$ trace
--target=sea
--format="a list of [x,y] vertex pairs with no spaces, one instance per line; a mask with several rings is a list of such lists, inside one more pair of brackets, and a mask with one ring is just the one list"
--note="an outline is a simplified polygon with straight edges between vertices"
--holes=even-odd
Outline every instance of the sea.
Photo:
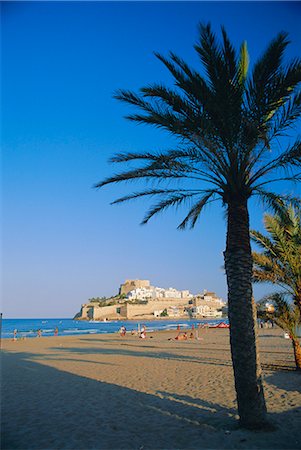
[[207,323],[212,324],[217,324],[221,322],[228,323],[228,320],[223,318],[215,319],[208,319],[198,320],[194,319],[168,320],[160,320],[143,322],[141,321],[109,321],[105,322],[93,321],[77,321],[72,319],[66,318],[53,319],[49,318],[40,319],[7,319],[3,318],[1,326],[1,338],[6,339],[12,339],[14,336],[14,330],[17,330],[17,338],[32,338],[37,337],[38,330],[41,330],[41,335],[44,337],[54,336],[55,329],[58,328],[58,335],[63,336],[82,334],[94,334],[117,333],[122,325],[126,326],[127,331],[136,330],[144,323],[149,333],[158,330],[176,330],[179,325],[182,330],[191,328],[193,324],[196,327],[199,323],[203,324]]

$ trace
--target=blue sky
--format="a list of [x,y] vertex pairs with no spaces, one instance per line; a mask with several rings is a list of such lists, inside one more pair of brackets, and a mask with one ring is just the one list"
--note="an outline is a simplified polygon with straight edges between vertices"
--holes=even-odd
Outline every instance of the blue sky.
[[[222,23],[237,47],[246,39],[252,64],[275,35],[282,30],[288,31],[292,42],[287,52],[287,58],[299,56],[301,40],[299,21],[301,8],[297,2],[132,2],[85,2],[22,3],[4,2],[2,6],[2,119],[3,227],[3,312],[5,317],[72,317],[89,297],[116,294],[120,284],[127,278],[147,278],[157,286],[189,289],[195,293],[207,288],[226,299],[226,284],[222,268],[225,243],[224,211],[217,205],[206,210],[198,226],[193,231],[179,232],[176,227],[184,213],[170,212],[155,219],[146,226],[139,225],[147,206],[145,201],[110,207],[111,202],[128,187],[114,186],[98,191],[92,188],[94,184],[116,170],[106,162],[114,152],[168,149],[172,143],[170,137],[162,132],[128,122],[123,117],[131,110],[111,97],[117,88],[136,89],[151,82],[171,83],[170,75],[153,55],[155,51],[165,54],[171,49],[196,68],[200,68],[193,46],[197,38],[197,23],[210,21],[217,32]],[[263,210],[257,204],[251,204],[251,226],[261,229]],[[266,289],[261,287],[254,290],[258,299]]]

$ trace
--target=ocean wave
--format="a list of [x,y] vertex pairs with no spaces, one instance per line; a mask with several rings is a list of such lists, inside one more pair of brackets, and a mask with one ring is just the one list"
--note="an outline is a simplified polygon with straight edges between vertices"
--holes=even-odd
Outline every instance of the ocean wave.
[[95,329],[97,330],[85,329],[73,329],[69,330],[63,330],[63,333],[68,333],[72,334],[77,333],[88,333],[86,334],[92,333],[96,333],[100,330]]

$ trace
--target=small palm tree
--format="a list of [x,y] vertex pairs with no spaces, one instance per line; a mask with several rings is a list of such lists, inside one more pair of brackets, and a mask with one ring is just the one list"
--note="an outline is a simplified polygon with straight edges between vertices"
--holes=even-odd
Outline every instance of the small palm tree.
[[[266,418],[266,412],[256,340],[256,329],[254,319],[255,306],[252,300],[252,259],[250,243],[248,201],[253,194],[259,196],[269,204],[278,204],[280,200],[278,195],[266,189],[266,183],[281,179],[291,180],[293,176],[280,172],[285,168],[301,167],[301,141],[297,140],[292,146],[284,151],[272,147],[273,141],[286,131],[301,114],[301,95],[296,89],[301,80],[301,62],[296,60],[285,66],[282,60],[288,41],[286,33],[280,33],[270,44],[249,75],[247,45],[243,43],[238,55],[222,27],[222,42],[218,42],[209,25],[200,25],[199,42],[194,46],[204,68],[204,76],[188,66],[184,60],[172,53],[167,58],[157,53],[157,58],[165,65],[174,78],[174,88],[170,89],[160,84],[154,84],[142,88],[138,94],[125,90],[118,91],[115,97],[119,100],[138,108],[139,112],[128,117],[132,121],[142,124],[148,124],[166,130],[178,139],[178,146],[168,151],[118,154],[110,159],[115,163],[134,163],[133,167],[112,176],[98,183],[96,187],[127,181],[151,181],[155,184],[151,188],[119,198],[114,204],[138,198],[154,197],[159,199],[146,215],[142,223],[147,223],[151,217],[171,207],[190,204],[188,213],[178,228],[194,227],[205,205],[220,200],[227,211],[227,228],[226,249],[224,255],[227,280],[231,347],[240,422],[245,427],[254,428],[262,426]],[[301,175],[294,174],[300,181]]]
[[274,306],[273,311],[266,311],[264,314],[264,318],[273,320],[275,323],[287,333],[292,341],[293,348],[296,367],[297,370],[301,370],[301,348],[299,339],[299,335],[301,328],[301,316],[300,309],[296,305],[292,305],[285,297],[285,294],[281,293],[274,293],[263,298],[263,302],[269,302]]
[[251,239],[263,249],[262,253],[253,252],[254,269],[253,270],[253,278],[255,282],[268,282],[279,286],[290,296],[294,303],[299,309],[301,314],[301,218],[300,213],[291,206],[278,208],[278,214],[272,215],[266,214],[264,217],[264,225],[269,235],[264,235],[257,231],[251,230]]
[[[271,301],[275,307],[275,312],[271,315],[275,316],[275,322],[288,333],[291,337],[294,349],[295,359],[297,368],[301,370],[301,350],[297,335],[297,330],[300,326],[301,310],[301,215],[291,205],[277,210],[278,214],[272,215],[266,214],[264,218],[264,222],[268,235],[264,235],[257,231],[251,231],[251,239],[263,249],[262,253],[253,252],[253,259],[254,263],[253,276],[255,282],[261,283],[266,282],[274,284],[281,287],[281,292],[275,293],[268,296],[263,300]],[[292,299],[294,306],[290,306],[286,298]]]

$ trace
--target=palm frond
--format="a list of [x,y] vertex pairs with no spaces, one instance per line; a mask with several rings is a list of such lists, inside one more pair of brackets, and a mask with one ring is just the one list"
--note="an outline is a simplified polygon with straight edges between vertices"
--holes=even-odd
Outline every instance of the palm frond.
[[176,193],[185,195],[190,196],[199,195],[201,191],[190,189],[191,190],[185,189],[151,189],[139,192],[135,192],[131,194],[121,197],[112,202],[111,205],[125,202],[143,197],[151,197],[159,195],[163,195],[166,196],[170,194],[174,194]]
[[301,92],[298,92],[291,97],[282,107],[278,109],[278,112],[275,118],[271,132],[271,138],[280,136],[285,135],[284,131],[293,125],[301,115]]
[[193,207],[185,218],[180,224],[177,228],[183,230],[190,224],[190,229],[194,228],[195,225],[199,217],[201,212],[206,204],[208,204],[209,200],[216,192],[213,190],[211,190],[202,197]]
[[140,89],[144,97],[149,98],[157,99],[165,105],[170,108],[175,112],[181,115],[188,120],[192,122],[196,121],[199,116],[199,111],[194,104],[192,104],[186,100],[180,95],[173,90],[158,84],[154,84]]
[[147,165],[148,166],[127,171],[116,174],[101,181],[93,186],[96,188],[100,188],[108,184],[124,182],[135,181],[139,179],[154,179],[158,182],[163,182],[169,179],[193,179],[201,181],[206,181],[200,177],[191,174],[186,173],[178,168],[163,168],[154,164]]
[[196,50],[200,57],[207,74],[208,78],[210,82],[210,87],[215,89],[217,84],[220,76],[223,76],[224,72],[224,65],[222,57],[222,53],[217,44],[215,35],[212,31],[210,23],[204,24],[200,23],[199,26],[199,43],[194,46],[195,50]]
[[223,160],[218,163],[218,155],[215,154],[213,149],[211,154],[208,150],[192,147],[180,148],[163,152],[152,153],[148,152],[144,153],[119,153],[110,158],[110,162],[120,163],[143,160],[149,161],[149,164],[144,167],[135,169],[131,171],[122,173],[109,178],[95,186],[100,187],[106,184],[140,178],[144,175],[147,178],[153,178],[159,180],[165,173],[166,178],[194,178],[200,181],[208,182],[223,189],[225,168]]
[[185,160],[191,166],[195,167],[196,164],[200,163],[205,166],[208,171],[208,177],[214,182],[221,187],[224,183],[227,175],[227,164],[223,156],[219,154],[218,150],[213,145],[209,150],[199,147],[188,147],[169,152],[169,155],[172,160],[176,159]]
[[154,161],[157,159],[158,155],[153,153],[148,152],[142,153],[135,153],[130,152],[126,153],[117,153],[110,157],[109,160],[110,163],[122,163],[131,161],[142,160],[147,160]]
[[297,184],[301,182],[301,172],[299,173],[297,173],[290,176],[285,177],[281,177],[273,179],[270,179],[264,182],[262,182],[258,184],[253,187],[253,190],[257,190],[258,188],[262,188],[263,186],[277,182],[277,183],[281,182],[286,181],[292,182],[293,184]]
[[[228,38],[222,28],[223,37],[224,41],[223,45],[219,45],[214,33],[212,32],[210,24],[200,24],[199,29],[200,36],[199,41],[195,48],[199,55],[206,72],[212,94],[211,101],[207,106],[208,111],[216,129],[222,137],[222,141],[229,159],[233,158],[232,152],[236,153],[235,149],[233,145],[240,130],[242,113],[243,94],[242,83],[238,83],[239,77],[239,73],[243,66],[237,67],[236,59],[231,46],[230,48]],[[240,62],[247,63],[247,52],[244,53],[245,58]],[[243,68],[246,69],[246,63]]]
[[284,32],[280,32],[270,43],[266,50],[258,61],[255,65],[253,71],[253,81],[254,85],[260,88],[261,83],[268,83],[277,73],[282,62],[285,49],[289,43],[288,37],[288,33]]
[[253,270],[252,278],[252,282],[255,283],[264,283],[269,282],[274,284],[276,280],[275,281],[275,276],[272,271],[260,270],[259,270],[255,268]]
[[[268,250],[271,254],[271,255],[276,256],[276,252],[272,241],[269,237],[264,235],[258,231],[252,230],[250,230],[250,232],[251,240],[264,250]],[[254,256],[255,254],[257,259],[258,258],[260,254],[253,252]]]
[[271,82],[277,74],[281,65],[284,52],[285,49],[289,43],[287,33],[278,33],[276,38],[272,40],[265,52],[255,65],[253,71],[252,76],[249,82],[248,94],[248,98],[250,110],[257,115],[258,119],[265,115],[267,106],[266,102],[269,96]]
[[301,168],[301,142],[298,138],[295,143],[290,147],[279,155],[276,159],[274,159],[263,165],[250,177],[249,184],[252,185],[256,182],[261,178],[267,175],[277,169],[289,169],[294,167]]
[[234,79],[237,73],[237,57],[235,49],[231,43],[226,32],[225,28],[222,26],[221,28],[223,40],[223,57],[226,64],[229,79]]
[[211,102],[212,93],[209,87],[204,79],[196,72],[189,68],[187,64],[181,59],[172,53],[170,55],[171,60],[156,52],[155,51],[155,56],[161,61],[174,77],[176,82],[176,86],[181,89],[192,102],[197,104],[200,108],[204,108],[207,104]]
[[297,141],[289,148],[284,152],[274,161],[273,165],[273,169],[281,167],[287,167],[291,166],[301,168],[301,140],[297,138]]
[[164,199],[159,202],[152,207],[150,209],[147,213],[143,219],[141,223],[143,225],[147,223],[153,216],[164,211],[169,208],[172,207],[176,206],[177,207],[186,202],[190,199],[192,195],[196,195],[194,194],[179,193],[177,194],[171,195]]
[[145,101],[142,97],[135,93],[131,91],[123,89],[119,89],[114,93],[113,98],[131,105],[139,107],[145,110],[150,112],[154,111],[150,103]]
[[295,208],[300,208],[301,204],[301,199],[290,195],[278,195],[275,193],[267,191],[259,187],[254,187],[254,195],[259,196],[264,205],[269,209],[280,215],[284,213],[285,205],[290,202]]
[[253,282],[257,283],[268,282],[279,285],[283,286],[285,284],[286,278],[285,270],[282,266],[278,264],[277,257],[270,255],[270,251],[268,251],[261,254],[256,252],[252,252],[253,262],[254,266],[253,269]]
[[154,101],[152,102],[148,102],[139,95],[127,90],[120,90],[115,93],[114,98],[139,108],[146,113],[146,115],[138,114],[132,114],[125,117],[128,119],[143,124],[148,123],[160,128],[165,129],[174,134],[179,134],[183,139],[184,135],[189,140],[190,129],[189,128],[190,123],[186,121],[179,115],[175,115],[167,108]]
[[247,43],[243,42],[240,49],[240,55],[238,71],[239,84],[243,87],[247,79],[248,70],[249,66],[249,56],[247,48]]
[[249,107],[253,120],[257,122],[258,130],[258,139],[266,140],[268,142],[275,131],[273,125],[278,112],[289,100],[292,96],[296,88],[301,81],[301,60],[297,59],[293,61],[285,68],[282,64],[283,53],[288,43],[287,37],[287,33],[280,33],[270,45],[264,55],[257,63],[254,68],[253,75],[248,84],[247,97]]

